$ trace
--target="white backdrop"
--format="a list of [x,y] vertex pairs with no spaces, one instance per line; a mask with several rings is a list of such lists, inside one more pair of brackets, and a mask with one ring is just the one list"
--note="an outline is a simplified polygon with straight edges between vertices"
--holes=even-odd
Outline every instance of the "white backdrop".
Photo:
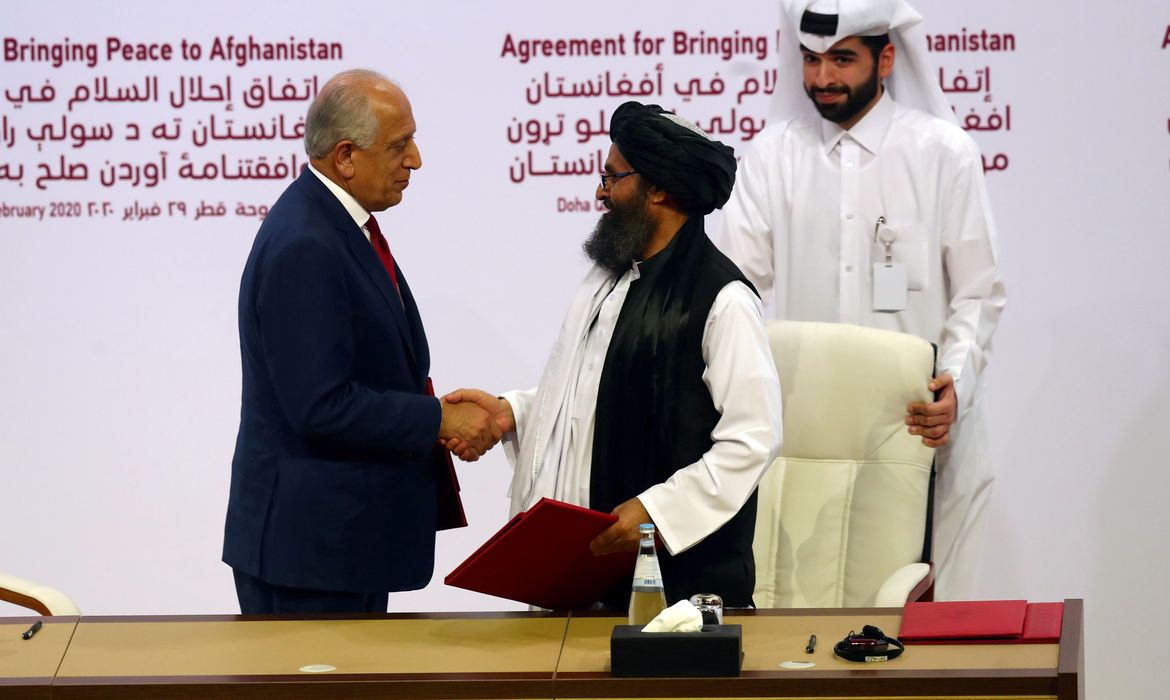
[[[0,36],[0,465],[9,534],[0,545],[0,568],[68,591],[87,614],[235,612],[230,570],[218,561],[241,382],[235,325],[238,279],[260,215],[288,182],[277,175],[304,160],[295,132],[313,84],[346,67],[373,67],[399,80],[413,101],[424,163],[400,205],[381,219],[426,319],[438,389],[474,384],[495,391],[535,383],[568,299],[585,266],[578,249],[597,212],[558,210],[558,203],[592,202],[597,152],[609,146],[599,127],[628,95],[680,110],[741,150],[767,113],[770,70],[792,69],[776,57],[776,3],[640,2],[611,7],[529,2],[347,3],[344,17],[306,2],[240,3],[208,0],[193,17],[187,4],[26,2],[8,8]],[[930,34],[1013,35],[1015,50],[935,52],[950,97],[988,157],[1003,168],[988,173],[1010,301],[994,345],[990,405],[998,473],[978,597],[1086,600],[1089,693],[1101,697],[1162,698],[1170,671],[1133,645],[1170,627],[1166,459],[1170,449],[1170,285],[1162,268],[1170,251],[1170,14],[1162,1],[1132,0],[1109,12],[1089,0],[1035,4],[993,0],[963,4],[918,0]],[[501,609],[512,604],[442,586],[441,578],[505,520],[508,467],[499,452],[459,469],[471,528],[439,535],[435,580],[427,590],[390,597],[394,610]],[[340,59],[231,61],[210,57],[215,42],[337,42]],[[506,56],[507,36],[514,39],[624,38],[624,56]],[[107,54],[110,36],[125,44],[169,43],[172,60],[132,60]],[[727,38],[733,54],[675,52],[675,32],[690,38]],[[663,39],[659,55],[635,54],[634,35]],[[48,46],[81,49],[53,65]],[[202,48],[200,59],[182,58],[183,41]]]

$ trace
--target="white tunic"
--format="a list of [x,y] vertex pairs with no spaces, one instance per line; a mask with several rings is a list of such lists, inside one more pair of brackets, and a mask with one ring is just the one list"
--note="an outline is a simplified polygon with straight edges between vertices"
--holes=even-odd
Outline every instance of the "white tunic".
[[[670,554],[683,552],[722,526],[743,507],[779,450],[782,433],[779,382],[764,329],[761,302],[744,284],[735,281],[720,290],[706,319],[701,350],[706,367],[702,377],[721,416],[712,433],[713,447],[693,464],[683,466],[665,482],[636,495],[652,518]],[[515,471],[511,489],[512,514],[526,510],[544,496],[588,507],[596,402],[602,369],[613,331],[632,282],[639,278],[637,264],[618,278],[600,268],[591,268],[571,305],[537,389],[505,393],[515,415],[517,430],[505,436],[505,450]]]
[[[770,302],[769,316],[792,320],[842,322],[906,332],[937,343],[939,371],[954,375],[959,413],[948,446],[939,452],[939,505],[936,509],[934,555],[940,569],[940,585],[946,576],[943,560],[955,558],[992,482],[979,408],[981,379],[1005,297],[998,267],[998,251],[978,149],[968,135],[955,125],[898,104],[886,93],[866,116],[848,132],[816,115],[799,117],[765,128],[742,161],[732,198],[724,208],[723,228],[716,242]],[[906,267],[908,290],[907,309],[895,312],[873,310],[871,264],[884,260],[884,249],[873,237],[880,216],[896,236],[889,252]]]

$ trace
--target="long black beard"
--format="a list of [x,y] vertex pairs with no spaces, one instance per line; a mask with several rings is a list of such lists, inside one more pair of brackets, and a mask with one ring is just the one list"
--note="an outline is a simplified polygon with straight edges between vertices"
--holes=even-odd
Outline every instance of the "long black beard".
[[[872,100],[877,96],[880,85],[879,72],[876,59],[875,65],[870,77],[861,85],[854,90],[847,87],[828,89],[820,89],[806,88],[806,93],[813,102],[814,106],[822,117],[837,124],[849,121],[869,105]],[[821,104],[815,98],[815,94],[820,92],[832,94],[846,94],[846,100],[839,104]]]
[[632,262],[646,247],[653,233],[654,225],[645,208],[644,198],[626,205],[615,205],[601,216],[594,230],[583,244],[583,250],[594,263],[615,274],[622,274],[631,267]]

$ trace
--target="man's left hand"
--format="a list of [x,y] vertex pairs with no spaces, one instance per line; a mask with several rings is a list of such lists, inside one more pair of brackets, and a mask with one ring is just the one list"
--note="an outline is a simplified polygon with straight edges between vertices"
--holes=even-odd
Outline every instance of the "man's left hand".
[[590,551],[597,556],[626,551],[637,551],[640,539],[639,526],[644,523],[654,523],[639,499],[633,498],[615,507],[611,514],[618,516],[618,521],[596,537],[590,544]]
[[957,408],[957,401],[952,374],[944,373],[932,380],[928,386],[929,390],[937,393],[938,399],[932,403],[914,402],[907,405],[907,415],[905,420],[911,434],[922,436],[924,445],[934,448],[945,446],[949,439],[949,431],[956,418]]

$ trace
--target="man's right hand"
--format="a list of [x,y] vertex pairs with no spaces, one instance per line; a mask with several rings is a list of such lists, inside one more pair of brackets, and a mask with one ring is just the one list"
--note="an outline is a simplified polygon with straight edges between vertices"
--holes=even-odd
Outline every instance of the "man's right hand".
[[[444,396],[442,400],[444,405],[477,406],[488,413],[491,417],[496,429],[502,434],[516,430],[515,418],[511,407],[507,401],[477,389],[459,389]],[[463,461],[476,461],[486,450],[479,450],[474,444],[456,437],[445,441],[445,447]]]
[[440,400],[442,415],[439,438],[447,446],[453,441],[457,441],[478,455],[483,454],[498,442],[503,433],[489,412],[473,402],[453,403],[445,400]]

